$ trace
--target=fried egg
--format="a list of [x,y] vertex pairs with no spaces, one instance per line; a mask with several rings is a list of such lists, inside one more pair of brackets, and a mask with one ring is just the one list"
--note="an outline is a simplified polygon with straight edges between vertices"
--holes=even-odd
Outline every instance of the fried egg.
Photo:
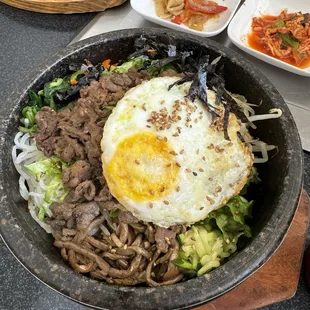
[[[230,198],[238,194],[246,183],[253,163],[253,156],[245,144],[241,142],[237,135],[240,125],[235,115],[230,113],[228,128],[228,133],[231,141],[225,140],[222,127],[212,123],[212,117],[202,102],[197,99],[193,102],[185,97],[189,90],[190,82],[175,86],[169,91],[167,87],[179,79],[175,77],[159,77],[144,82],[128,91],[123,98],[119,101],[105,124],[101,144],[103,173],[111,193],[124,207],[140,220],[153,223],[159,226],[168,227],[177,224],[190,224],[205,219],[209,212],[224,205]],[[215,104],[215,92],[209,89],[207,93],[209,102]]]

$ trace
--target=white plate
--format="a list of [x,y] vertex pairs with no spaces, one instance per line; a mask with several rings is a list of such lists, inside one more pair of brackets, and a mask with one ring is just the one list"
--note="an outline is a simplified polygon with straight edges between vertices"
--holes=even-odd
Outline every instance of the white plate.
[[205,37],[209,37],[217,35],[225,29],[229,23],[238,7],[241,0],[221,0],[215,1],[220,5],[228,7],[228,9],[220,14],[217,18],[213,18],[206,22],[203,31],[199,31],[195,30],[189,28],[184,25],[178,25],[169,21],[159,18],[156,14],[155,10],[155,6],[152,0],[131,0],[131,5],[133,9],[141,15],[148,20],[153,22],[175,30],[186,32]]
[[228,36],[235,45],[246,52],[268,63],[283,69],[299,75],[310,77],[310,67],[303,69],[294,66],[255,50],[250,47],[249,48],[247,36],[251,31],[252,17],[264,15],[279,15],[283,9],[288,9],[288,12],[297,12],[301,11],[304,13],[310,13],[310,1],[306,0],[283,0],[279,1],[271,0],[246,0],[234,17],[228,28]]

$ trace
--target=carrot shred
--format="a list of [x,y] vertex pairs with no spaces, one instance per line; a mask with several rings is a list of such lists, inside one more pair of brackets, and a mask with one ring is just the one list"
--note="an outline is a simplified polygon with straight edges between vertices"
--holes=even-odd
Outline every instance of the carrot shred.
[[71,79],[70,82],[71,85],[76,85],[78,83],[76,79]]
[[156,53],[156,50],[152,49],[148,49],[147,52],[150,53]]
[[103,61],[103,65],[104,69],[109,69],[111,65],[110,62],[111,64],[111,59],[105,59],[107,60]]

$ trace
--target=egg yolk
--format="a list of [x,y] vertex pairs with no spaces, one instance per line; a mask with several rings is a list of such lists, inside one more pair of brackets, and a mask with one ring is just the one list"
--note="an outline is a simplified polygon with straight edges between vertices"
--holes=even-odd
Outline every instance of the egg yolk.
[[179,172],[179,168],[176,159],[176,154],[167,141],[149,132],[142,132],[128,137],[119,143],[113,155],[104,172],[109,188],[113,195],[117,198],[121,198],[125,196],[135,201],[150,201],[157,200],[164,197],[177,188],[177,180]]

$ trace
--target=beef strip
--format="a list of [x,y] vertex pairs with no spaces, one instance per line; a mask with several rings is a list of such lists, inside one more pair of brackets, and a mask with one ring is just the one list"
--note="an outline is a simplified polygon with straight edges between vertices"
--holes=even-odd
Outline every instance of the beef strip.
[[93,168],[88,161],[84,160],[80,160],[78,161],[77,161],[72,165],[67,168],[63,168],[63,181],[64,185],[68,188],[74,188],[84,181],[92,179],[93,172]]
[[130,212],[129,211],[125,211],[121,210],[118,214],[119,223],[120,222],[122,222],[128,224],[134,223],[138,223],[139,220]]
[[77,225],[81,225],[86,226],[90,224],[100,213],[99,205],[95,202],[93,201],[91,202],[79,204],[77,206],[73,211],[73,216],[76,220]]
[[91,202],[75,204],[69,203],[63,203],[56,205],[51,206],[52,214],[53,214],[51,218],[47,218],[47,223],[50,224],[53,230],[53,235],[55,239],[60,240],[62,236],[63,229],[75,229],[80,226],[87,227],[100,213],[100,209],[98,204],[94,201]]
[[155,238],[155,242],[156,240],[157,247],[161,252],[166,253],[168,250],[170,244],[174,242],[176,237],[176,233],[174,231],[160,227],[156,227]]

